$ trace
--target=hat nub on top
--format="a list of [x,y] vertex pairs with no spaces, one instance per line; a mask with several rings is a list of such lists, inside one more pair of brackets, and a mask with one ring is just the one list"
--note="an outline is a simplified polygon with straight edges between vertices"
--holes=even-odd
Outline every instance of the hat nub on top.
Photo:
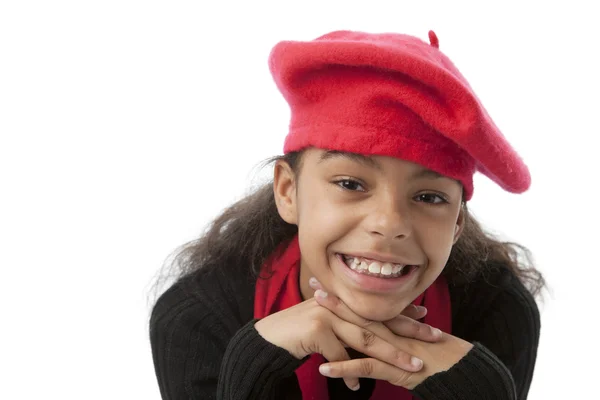
[[269,58],[269,67],[278,88],[290,106],[291,116],[289,131],[284,144],[284,154],[310,147],[369,155],[391,156],[413,162],[461,182],[464,186],[466,201],[473,196],[473,173],[480,171],[509,192],[522,193],[530,187],[530,175],[527,167],[496,126],[466,80],[447,56],[438,49],[439,42],[434,32],[429,32],[430,45],[413,36],[391,33],[375,34],[351,31],[334,31],[311,41],[283,41],[274,46]]

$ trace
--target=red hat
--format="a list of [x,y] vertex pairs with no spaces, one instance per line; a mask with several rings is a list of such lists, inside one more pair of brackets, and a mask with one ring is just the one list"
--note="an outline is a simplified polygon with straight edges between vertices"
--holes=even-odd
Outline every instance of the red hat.
[[466,201],[472,197],[474,172],[480,171],[509,192],[522,193],[530,186],[530,176],[527,167],[496,126],[465,79],[451,61],[438,48],[438,40],[433,32],[429,31],[430,45],[413,36],[398,34],[376,34],[348,31],[335,31],[308,42],[294,41],[282,41],[274,47],[269,58],[269,66],[276,83],[291,108],[291,122],[284,146],[284,154],[312,147],[370,155],[392,156],[416,163],[461,182],[464,187]]

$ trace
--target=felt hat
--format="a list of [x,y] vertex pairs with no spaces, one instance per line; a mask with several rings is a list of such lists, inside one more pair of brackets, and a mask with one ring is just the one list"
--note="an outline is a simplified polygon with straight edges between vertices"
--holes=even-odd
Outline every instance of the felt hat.
[[465,192],[465,200],[471,199],[473,192],[473,176],[476,171],[483,173],[507,191],[517,193],[525,192],[530,186],[530,175],[527,167],[496,126],[466,80],[447,56],[439,50],[439,42],[433,31],[429,32],[430,44],[410,35],[390,33],[376,34],[352,31],[334,31],[311,41],[282,41],[275,45],[269,57],[269,67],[277,86],[290,106],[291,116],[289,131],[284,144],[284,154],[311,147],[370,155],[392,156],[416,163],[461,182]]

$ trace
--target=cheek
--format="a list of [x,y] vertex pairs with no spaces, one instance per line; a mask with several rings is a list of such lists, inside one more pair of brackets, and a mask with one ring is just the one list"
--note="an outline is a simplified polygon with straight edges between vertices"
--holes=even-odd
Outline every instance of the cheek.
[[331,189],[324,188],[314,189],[303,193],[310,192],[310,195],[298,197],[298,225],[300,231],[310,231],[311,235],[322,240],[334,240],[344,235],[355,225],[357,220],[356,213],[351,211],[349,206],[341,202],[336,200],[335,193],[330,193]]
[[446,224],[443,226],[431,226],[420,232],[420,243],[421,241],[423,251],[425,252],[428,259],[430,268],[441,271],[445,265],[452,249],[454,236],[454,230],[450,228],[450,230]]
[[334,196],[328,195],[325,191],[320,193],[313,189],[310,196],[299,198],[298,231],[303,263],[309,270],[325,284],[331,280],[331,264],[333,260],[332,245],[347,235],[353,230],[357,223],[356,213],[349,212],[348,208],[336,201]]

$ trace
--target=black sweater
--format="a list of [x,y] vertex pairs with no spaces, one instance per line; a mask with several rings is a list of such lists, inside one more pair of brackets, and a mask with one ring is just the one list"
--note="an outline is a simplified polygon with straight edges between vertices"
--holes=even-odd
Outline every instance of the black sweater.
[[[255,399],[264,400],[301,399],[300,390],[294,372],[304,361],[295,358],[285,350],[263,339],[254,328],[253,307],[255,280],[241,267],[203,269],[180,280],[166,291],[155,304],[150,321],[150,337],[156,374],[163,400],[203,399],[238,400]],[[411,392],[422,399],[459,399],[463,400],[508,399],[526,399],[533,373],[537,351],[540,327],[539,311],[533,298],[508,268],[497,268],[467,284],[450,286],[453,320],[452,334],[474,344],[473,349],[450,370],[430,376]],[[328,378],[330,399],[369,399],[374,387],[373,379],[360,379],[361,387],[356,393],[347,389],[342,380]]]

